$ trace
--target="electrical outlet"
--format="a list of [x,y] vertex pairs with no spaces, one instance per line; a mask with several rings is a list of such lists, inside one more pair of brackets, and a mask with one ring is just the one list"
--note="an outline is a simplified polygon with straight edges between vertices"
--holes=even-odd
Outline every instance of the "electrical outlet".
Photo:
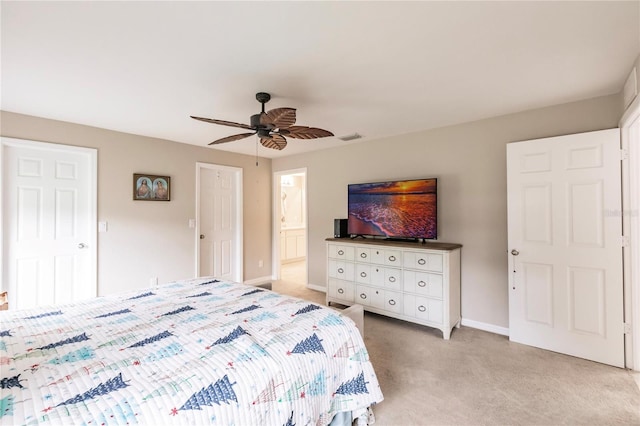
[[153,289],[157,288],[158,284],[158,279],[157,277],[154,277],[150,278],[150,287]]
[[261,268],[265,265],[263,265],[263,260],[259,260],[258,263],[258,267]]

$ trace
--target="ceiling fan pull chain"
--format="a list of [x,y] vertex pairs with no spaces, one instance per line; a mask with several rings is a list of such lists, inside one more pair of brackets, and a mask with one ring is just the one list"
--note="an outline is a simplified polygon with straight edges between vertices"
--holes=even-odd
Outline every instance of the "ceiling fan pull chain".
[[259,138],[256,134],[256,168],[258,165],[258,140]]

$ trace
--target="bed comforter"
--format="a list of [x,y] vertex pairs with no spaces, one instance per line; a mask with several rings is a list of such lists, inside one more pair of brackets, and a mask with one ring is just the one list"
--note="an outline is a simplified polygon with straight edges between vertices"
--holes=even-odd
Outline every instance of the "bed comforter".
[[353,322],[336,311],[302,300],[255,287],[208,278],[170,283],[155,289],[93,299],[75,304],[29,310],[3,312],[0,316],[0,424],[75,424],[92,425],[113,424],[328,425],[336,412],[353,412],[356,417],[383,398],[363,341]]

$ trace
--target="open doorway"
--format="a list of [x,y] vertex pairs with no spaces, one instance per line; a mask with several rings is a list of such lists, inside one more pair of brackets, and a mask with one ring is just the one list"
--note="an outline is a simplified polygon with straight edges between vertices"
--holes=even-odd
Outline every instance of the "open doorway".
[[307,287],[307,222],[306,169],[297,169],[274,173],[274,267],[274,278]]

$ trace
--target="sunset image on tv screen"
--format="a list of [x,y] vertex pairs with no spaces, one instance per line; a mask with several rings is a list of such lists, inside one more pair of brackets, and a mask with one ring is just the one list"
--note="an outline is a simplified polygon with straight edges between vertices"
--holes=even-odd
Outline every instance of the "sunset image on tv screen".
[[348,233],[354,235],[369,235],[390,237],[435,239],[437,234],[437,208],[436,195],[437,179],[422,179],[416,180],[358,184],[348,185]]

